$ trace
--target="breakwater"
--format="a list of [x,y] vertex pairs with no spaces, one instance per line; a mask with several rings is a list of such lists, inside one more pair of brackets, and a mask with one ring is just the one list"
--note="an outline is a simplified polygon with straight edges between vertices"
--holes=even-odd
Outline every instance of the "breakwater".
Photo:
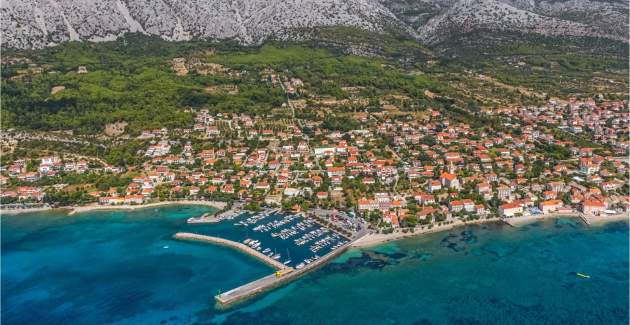
[[271,266],[277,270],[283,270],[289,268],[280,262],[253,249],[241,243],[221,238],[197,234],[191,233],[181,232],[177,232],[173,237],[173,238],[181,240],[197,241],[202,242],[207,242],[229,247],[236,249],[249,255],[254,257]]
[[281,271],[248,283],[223,293],[216,295],[217,307],[221,309],[226,309],[251,298],[257,295],[281,286],[306,274],[316,269],[346,251],[354,241],[350,241],[342,246],[330,252],[322,257],[307,265],[303,268],[298,270],[291,269],[286,272]]

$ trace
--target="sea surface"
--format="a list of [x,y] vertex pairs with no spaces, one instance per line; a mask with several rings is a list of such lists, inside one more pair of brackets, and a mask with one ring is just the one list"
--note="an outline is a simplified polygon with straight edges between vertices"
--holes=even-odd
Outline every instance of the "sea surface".
[[[628,228],[626,221],[588,227],[573,219],[550,220],[515,228],[498,223],[458,228],[451,231],[402,240],[371,248],[350,250],[329,264],[293,283],[226,311],[214,308],[213,295],[273,272],[270,268],[243,254],[224,247],[172,240],[171,236],[178,230],[236,237],[226,225],[187,225],[186,218],[210,211],[207,206],[173,206],[131,211],[98,211],[71,216],[56,211],[1,217],[2,324],[399,324],[628,324]],[[590,278],[579,277],[576,273],[587,274]]]

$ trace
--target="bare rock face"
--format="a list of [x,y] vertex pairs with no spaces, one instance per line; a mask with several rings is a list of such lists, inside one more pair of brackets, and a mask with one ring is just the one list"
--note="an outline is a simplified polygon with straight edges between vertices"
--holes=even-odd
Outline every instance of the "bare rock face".
[[390,9],[400,19],[417,30],[417,38],[426,44],[435,44],[455,36],[483,29],[487,31],[530,33],[551,36],[585,36],[606,38],[628,42],[628,0],[622,0],[458,0],[381,0],[382,4]]
[[0,26],[3,34],[3,46],[18,48],[39,48],[69,41],[101,41],[112,40],[128,32],[138,32],[150,35],[157,35],[167,40],[177,41],[195,39],[233,39],[245,44],[256,44],[268,39],[292,40],[307,35],[302,31],[333,26],[346,26],[374,32],[396,32],[408,35],[428,44],[439,42],[453,35],[466,33],[478,29],[527,32],[549,35],[594,36],[627,41],[628,2],[577,0],[384,0],[138,0],[3,0],[1,6]]

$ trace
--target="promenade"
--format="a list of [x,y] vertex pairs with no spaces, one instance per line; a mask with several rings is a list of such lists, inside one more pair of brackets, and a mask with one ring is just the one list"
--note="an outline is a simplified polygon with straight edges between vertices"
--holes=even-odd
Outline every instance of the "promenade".
[[540,220],[564,217],[567,218],[578,218],[587,225],[617,221],[625,220],[629,220],[630,215],[627,213],[610,214],[592,215],[579,212],[570,212],[566,213],[554,213],[533,215],[517,217],[507,218],[502,219],[505,223],[515,227],[535,222]]

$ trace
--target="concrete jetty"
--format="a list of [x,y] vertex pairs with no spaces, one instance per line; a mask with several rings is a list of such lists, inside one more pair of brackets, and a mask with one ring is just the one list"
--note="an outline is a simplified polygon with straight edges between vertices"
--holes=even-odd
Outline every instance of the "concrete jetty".
[[214,215],[210,215],[209,213],[206,213],[199,217],[192,217],[187,219],[187,223],[192,224],[198,224],[213,223],[217,223],[223,220],[223,219],[218,217]]
[[271,266],[277,270],[282,270],[290,268],[274,259],[265,255],[250,247],[241,243],[221,238],[197,234],[192,233],[178,232],[172,237],[176,239],[192,241],[207,242],[230,247],[234,248],[245,253],[254,257]]
[[243,204],[239,202],[234,204],[230,209],[213,215],[207,213],[199,217],[193,217],[188,219],[186,223],[193,224],[216,223],[220,222],[224,220],[229,220],[234,218],[242,213],[242,208]]

